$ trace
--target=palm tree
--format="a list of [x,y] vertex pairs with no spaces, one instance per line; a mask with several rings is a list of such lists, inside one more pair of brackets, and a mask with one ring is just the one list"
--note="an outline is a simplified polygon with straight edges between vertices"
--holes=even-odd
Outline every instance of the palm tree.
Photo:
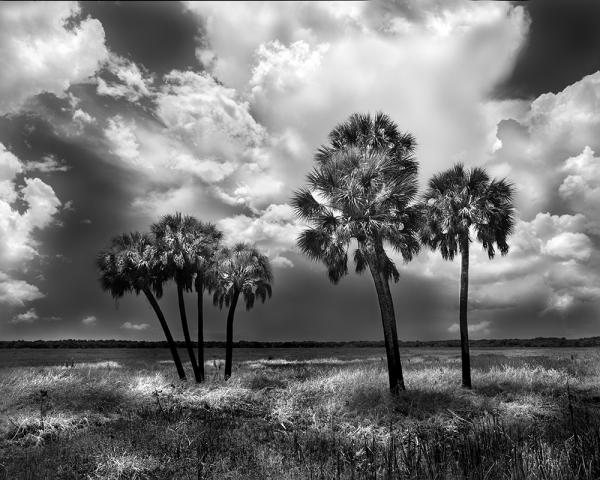
[[176,284],[179,310],[186,347],[193,369],[196,382],[201,382],[202,378],[197,363],[189,331],[183,292],[192,290],[193,280],[196,266],[197,248],[196,232],[199,222],[194,217],[177,214],[163,216],[160,221],[152,225],[151,229],[156,238],[158,250],[158,257],[168,277],[174,279]]
[[213,224],[198,222],[194,234],[195,239],[194,243],[195,253],[195,266],[194,270],[196,274],[194,282],[194,286],[197,294],[198,324],[198,367],[201,381],[205,380],[204,363],[204,345],[203,326],[204,322],[203,309],[203,294],[206,289],[209,293],[213,290],[212,277],[210,273],[214,266],[216,254],[223,235]]
[[414,136],[399,131],[395,123],[386,114],[378,113],[373,117],[368,114],[352,114],[346,122],[335,127],[329,135],[330,145],[322,146],[316,154],[316,166],[307,177],[308,187],[296,191],[291,201],[299,217],[312,225],[298,237],[298,245],[302,252],[315,261],[322,261],[327,267],[330,280],[335,284],[347,273],[348,250],[351,239],[357,240],[357,248],[354,253],[356,270],[359,274],[369,268],[375,285],[380,307],[387,356],[390,390],[395,393],[405,389],[399,351],[395,313],[388,280],[398,281],[399,273],[394,263],[387,254],[384,247],[387,243],[408,262],[419,250],[420,209],[414,203],[418,187],[417,181],[418,165],[412,154],[416,145]]
[[426,219],[423,225],[421,236],[423,242],[434,250],[439,249],[444,259],[452,260],[459,251],[461,255],[460,307],[459,313],[462,365],[462,383],[464,388],[471,388],[471,379],[467,316],[469,261],[469,247],[473,235],[482,244],[491,260],[495,254],[494,243],[502,255],[507,255],[509,248],[506,238],[512,233],[515,221],[513,200],[514,186],[505,179],[491,180],[483,168],[466,169],[460,162],[448,170],[433,176],[429,182],[429,187],[425,194],[423,207]]
[[161,309],[154,295],[161,298],[163,284],[166,279],[162,270],[156,259],[156,249],[150,235],[134,232],[129,234],[123,234],[113,238],[109,247],[98,254],[96,263],[101,275],[100,280],[103,290],[110,292],[114,298],[121,298],[127,293],[133,292],[137,295],[142,291],[150,303],[161,325],[169,347],[180,379],[185,380],[186,376],[177,349],[176,345]]
[[225,380],[230,379],[232,368],[233,324],[235,311],[240,294],[243,296],[247,310],[252,308],[257,297],[263,302],[272,294],[271,285],[273,278],[269,259],[255,248],[245,243],[239,243],[230,249],[226,248],[222,249],[217,256],[216,265],[214,272],[214,288],[213,303],[221,308],[225,305],[229,307],[226,334],[226,356],[224,376]]

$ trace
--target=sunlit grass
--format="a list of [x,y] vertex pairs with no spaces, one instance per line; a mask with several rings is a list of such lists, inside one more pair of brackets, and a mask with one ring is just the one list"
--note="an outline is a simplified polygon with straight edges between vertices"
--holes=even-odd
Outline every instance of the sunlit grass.
[[266,359],[239,362],[232,378],[224,383],[219,362],[206,361],[207,383],[180,382],[170,364],[156,361],[140,369],[139,358],[134,365],[111,361],[77,363],[70,367],[17,367],[0,369],[0,478],[312,478],[421,478],[592,479],[600,477],[600,379],[597,355],[569,358],[535,356],[519,357],[484,355],[473,358],[473,391],[462,390],[457,359],[421,354],[404,359],[407,391],[394,398],[388,393],[386,364],[379,358],[341,360],[336,358],[302,360]]

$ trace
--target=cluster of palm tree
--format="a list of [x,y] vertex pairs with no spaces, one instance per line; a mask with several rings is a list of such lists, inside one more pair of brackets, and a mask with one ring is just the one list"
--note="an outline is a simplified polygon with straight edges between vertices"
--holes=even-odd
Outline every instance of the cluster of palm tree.
[[418,194],[418,164],[414,157],[416,142],[412,135],[401,132],[393,121],[382,112],[373,116],[366,114],[353,114],[329,133],[329,145],[321,146],[315,157],[315,167],[307,177],[308,186],[293,193],[292,203],[299,217],[310,225],[298,238],[298,246],[309,258],[325,263],[331,281],[336,284],[348,271],[348,251],[351,243],[355,248],[353,254],[356,272],[370,271],[379,301],[387,357],[390,389],[394,394],[405,389],[399,351],[395,312],[389,284],[390,280],[399,281],[399,271],[386,251],[386,246],[392,247],[407,263],[419,252],[422,244],[439,251],[444,259],[452,259],[460,251],[462,261],[459,318],[462,358],[462,382],[464,387],[471,388],[467,317],[469,246],[473,239],[479,240],[491,259],[496,254],[494,244],[503,256],[508,252],[507,238],[512,232],[514,223],[513,186],[509,181],[491,179],[482,168],[466,169],[461,163],[432,177],[424,196]]
[[[272,272],[268,258],[251,245],[240,243],[231,248],[222,246],[223,234],[213,224],[202,222],[191,216],[177,214],[167,215],[151,226],[150,233],[135,232],[114,237],[109,246],[98,254],[97,261],[102,288],[116,298],[121,298],[127,293],[144,294],[151,305],[160,323],[180,378],[186,380],[185,371],[168,324],[157,300],[162,297],[165,284],[171,280],[175,281],[181,323],[186,348],[196,382],[204,382],[204,329],[203,300],[205,292],[213,295],[213,304],[220,308],[228,306],[226,347],[225,380],[232,374],[233,321],[238,299],[242,295],[247,309],[252,308],[257,297],[263,302],[271,295]],[[183,293],[195,291],[197,298],[198,348],[196,357],[191,339]]]
[[[476,238],[492,259],[498,249],[503,256],[508,253],[507,237],[512,233],[514,224],[513,185],[505,179],[491,179],[483,168],[466,169],[461,163],[432,177],[424,194],[418,195],[418,163],[414,156],[416,141],[411,134],[401,132],[389,116],[379,112],[375,116],[355,113],[329,133],[329,144],[317,149],[313,171],[307,175],[307,186],[295,192],[291,202],[298,216],[310,226],[300,234],[297,242],[300,250],[310,258],[325,263],[331,281],[336,284],[348,271],[348,251],[351,243],[356,272],[370,271],[379,301],[387,358],[390,390],[395,393],[405,389],[398,342],[396,318],[389,280],[399,281],[399,271],[385,249],[391,246],[407,263],[418,253],[423,245],[439,251],[444,259],[452,260],[460,251],[461,269],[459,319],[462,360],[462,385],[471,389],[471,378],[467,319],[469,252],[471,242]],[[233,325],[234,314],[240,294],[249,310],[257,297],[263,301],[271,295],[272,274],[268,258],[248,244],[239,244],[232,248],[221,248],[222,234],[212,224],[200,222],[192,216],[166,215],[151,227],[151,234],[132,233],[115,237],[109,248],[100,253],[97,260],[103,288],[118,299],[128,292],[144,293],[159,319],[180,377],[186,377],[167,323],[156,299],[162,297],[164,282],[175,280],[182,328],[196,382],[204,381],[203,322],[203,294],[213,293],[213,303],[221,308],[225,305],[229,307],[227,319],[225,379],[231,376]],[[184,292],[196,291],[198,308],[198,357],[194,353],[185,309]]]

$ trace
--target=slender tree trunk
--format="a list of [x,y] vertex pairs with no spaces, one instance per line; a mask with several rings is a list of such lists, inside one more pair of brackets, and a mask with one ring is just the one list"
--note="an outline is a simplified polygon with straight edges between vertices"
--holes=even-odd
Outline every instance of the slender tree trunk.
[[461,242],[461,270],[460,293],[460,307],[459,318],[461,345],[462,373],[462,386],[469,389],[472,387],[471,382],[470,354],[469,350],[468,327],[467,314],[468,298],[469,252],[469,243],[468,239]]
[[203,295],[204,287],[203,278],[198,278],[196,284],[197,296],[198,324],[198,368],[200,377],[200,381],[205,381],[204,360],[204,347],[203,324]]
[[225,366],[224,379],[227,380],[231,377],[232,367],[232,360],[233,338],[233,325],[234,315],[239,296],[239,291],[236,290],[233,295],[228,312],[226,332],[226,355]]
[[152,293],[149,289],[145,288],[143,291],[155,312],[158,318],[164,333],[180,379],[186,381],[186,377],[181,360],[178,353],[176,344],[171,334],[169,327],[157,301]]
[[188,352],[192,366],[196,382],[200,382],[201,381],[199,376],[198,367],[196,360],[190,335],[189,330],[185,308],[183,293],[183,287],[181,283],[177,281],[177,291],[180,315],[181,319],[182,327],[186,344],[186,348]]
[[384,336],[388,367],[388,371],[390,391],[394,394],[397,394],[405,389],[398,342],[396,322],[393,302],[388,281],[382,272],[381,257],[378,255],[372,255],[367,253],[368,262],[375,285],[377,293],[381,314]]

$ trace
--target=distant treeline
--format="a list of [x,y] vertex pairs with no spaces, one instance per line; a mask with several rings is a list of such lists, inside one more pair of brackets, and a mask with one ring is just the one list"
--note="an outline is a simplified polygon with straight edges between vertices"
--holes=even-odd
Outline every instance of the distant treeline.
[[[84,340],[67,339],[46,341],[42,340],[30,341],[21,340],[9,341],[0,341],[0,348],[168,348],[167,342],[163,341],[96,340]],[[570,339],[554,337],[540,337],[529,339],[488,339],[474,340],[470,342],[471,347],[521,347],[525,348],[538,347],[591,347],[600,346],[600,336],[576,339]],[[352,341],[330,342],[308,341],[288,341],[284,342],[276,341],[239,341],[234,343],[234,348],[331,348],[350,347],[363,348],[384,347],[383,341]],[[460,347],[460,340],[437,340],[433,341],[408,341],[400,342],[401,347]],[[206,348],[225,348],[225,341],[209,341],[204,343]],[[176,344],[181,348],[185,348],[185,343],[181,341]]]

